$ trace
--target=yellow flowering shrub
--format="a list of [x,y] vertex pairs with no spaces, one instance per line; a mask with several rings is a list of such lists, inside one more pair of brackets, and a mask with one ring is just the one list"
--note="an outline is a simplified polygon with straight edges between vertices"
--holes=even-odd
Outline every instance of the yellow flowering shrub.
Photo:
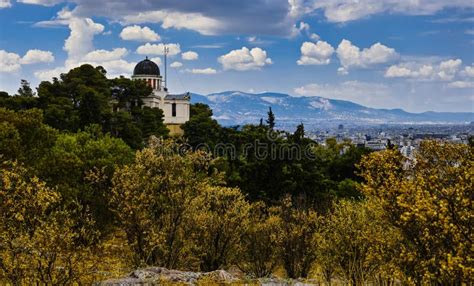
[[399,229],[403,238],[399,260],[399,267],[405,274],[408,280],[415,284],[428,283],[456,284],[472,282],[474,275],[473,242],[474,236],[472,229],[474,222],[473,199],[474,195],[473,176],[474,168],[473,147],[466,145],[426,141],[421,144],[414,161],[407,160],[399,152],[392,150],[374,153],[364,159],[360,166],[362,175],[366,181],[362,188],[362,192],[377,203],[383,210],[386,221]]

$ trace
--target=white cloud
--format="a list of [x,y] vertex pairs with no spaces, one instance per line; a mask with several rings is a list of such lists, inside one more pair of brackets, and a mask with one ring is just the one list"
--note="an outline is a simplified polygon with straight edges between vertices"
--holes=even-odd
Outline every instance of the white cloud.
[[203,15],[199,13],[191,13],[171,12],[163,10],[155,11],[144,12],[132,15],[124,16],[124,22],[128,24],[153,23],[162,23],[161,27],[165,29],[173,28],[178,29],[187,29],[196,31],[204,35],[215,35],[219,31],[223,24],[217,20]]
[[453,88],[463,89],[466,88],[474,88],[474,82],[470,81],[455,81],[448,84],[448,87]]
[[54,62],[54,57],[52,53],[48,51],[44,51],[36,49],[32,49],[34,50],[30,50],[22,57],[15,53],[8,52],[4,50],[0,50],[0,72],[5,72],[7,73],[12,72],[16,72],[20,70],[22,65],[32,64],[46,62],[44,63]]
[[188,51],[181,54],[183,60],[189,60],[187,61],[197,60],[199,56],[198,53],[192,51]]
[[65,7],[57,13],[56,17],[51,20],[41,21],[37,22],[32,26],[37,27],[44,27],[46,28],[60,26],[69,25],[69,20],[74,17],[72,17],[72,12],[66,7]]
[[340,67],[337,69],[337,73],[340,75],[347,75],[348,73],[348,72],[345,68],[341,67]]
[[22,64],[26,64],[45,63],[49,63],[54,62],[54,56],[52,52],[35,49],[31,50],[28,50],[27,52],[22,58],[20,62]]
[[39,5],[44,6],[53,6],[62,2],[65,2],[62,0],[17,0],[17,2],[27,4]]
[[65,73],[69,70],[67,68],[63,67],[57,67],[57,68],[45,70],[41,70],[34,72],[34,76],[41,81],[49,81],[54,77],[59,78],[59,77],[61,73]]
[[349,69],[353,67],[362,68],[368,68],[374,65],[387,63],[392,61],[398,58],[399,56],[395,49],[386,46],[380,43],[377,43],[368,48],[363,49],[362,51],[356,46],[352,44],[349,40],[343,39],[339,45],[336,51],[338,57],[342,67],[340,73],[347,73]]
[[[147,44],[138,47],[136,51],[138,54],[145,55],[164,55],[164,51],[165,45],[162,43],[158,44],[154,44],[146,43]],[[168,54],[169,56],[173,56],[178,54],[181,52],[180,45],[178,44],[165,44],[168,49]]]
[[68,54],[68,60],[75,61],[81,60],[87,53],[93,50],[93,40],[94,36],[103,32],[104,30],[104,26],[98,23],[94,23],[92,19],[86,18],[70,18],[69,21],[70,35],[65,42],[64,49]]
[[309,36],[309,37],[312,41],[316,41],[320,40],[320,36],[319,35],[315,33],[311,33]]
[[215,69],[211,68],[206,68],[202,69],[191,69],[186,70],[187,72],[195,74],[207,74],[207,75],[211,74],[215,74],[218,72]]
[[334,52],[334,48],[331,45],[324,41],[319,41],[315,44],[311,42],[304,42],[300,48],[301,52],[301,58],[297,62],[298,65],[326,65],[330,63],[330,59]]
[[19,55],[15,53],[11,53],[4,50],[0,50],[0,72],[15,72],[20,70],[21,68],[20,61],[21,59]]
[[[332,99],[347,100],[360,103],[367,106],[376,107],[385,107],[396,104],[396,98],[393,97],[390,87],[384,84],[356,81],[346,81],[338,84],[327,84],[311,83],[294,89],[295,94],[302,96],[318,96]],[[322,106],[323,102],[316,102],[320,109]]]
[[254,70],[259,69],[267,65],[272,64],[272,60],[267,57],[266,51],[259,48],[254,48],[250,50],[246,47],[241,47],[243,48],[237,50],[233,50],[227,54],[223,55],[218,58],[218,62],[222,64],[224,70],[235,70],[239,71]]
[[432,15],[441,10],[448,8],[458,7],[461,8],[474,8],[474,2],[470,0],[455,0],[451,1],[437,0],[398,1],[390,0],[362,0],[358,1],[350,0],[311,0],[307,5],[306,13],[319,9],[324,10],[325,17],[331,22],[346,22],[363,18],[371,15],[388,12],[392,13],[414,15]]
[[412,71],[409,69],[405,67],[394,65],[392,66],[391,66],[386,70],[385,77],[391,78],[396,77],[409,77],[412,75]]
[[4,8],[8,8],[12,6],[10,0],[0,0],[0,9]]
[[137,25],[132,25],[134,26],[130,26],[126,27],[121,31],[120,36],[123,40],[139,41],[144,42],[153,42],[160,41],[161,37],[154,31],[148,27],[141,27]]
[[[298,24],[300,25],[295,24],[293,25],[292,30],[290,36],[293,37],[302,34],[306,34],[306,36],[310,39],[315,42],[319,40],[320,40],[320,36],[318,34],[314,33],[311,32],[311,27],[309,24],[302,21]],[[300,0],[295,0],[298,1]]]
[[123,59],[119,59],[117,60],[98,62],[88,62],[94,66],[102,66],[105,68],[107,72],[107,76],[110,78],[121,76],[130,76],[136,64],[136,63],[129,62]]
[[452,59],[448,60],[442,61],[437,64],[433,63],[424,64],[420,64],[415,62],[407,62],[396,65],[390,66],[386,71],[384,76],[388,78],[410,78],[418,80],[435,80],[448,81],[452,80],[457,74],[461,67],[462,63],[461,59]]
[[87,53],[83,59],[83,61],[98,62],[102,62],[109,61],[118,60],[127,55],[128,53],[127,49],[125,48],[117,48],[110,51],[108,50],[97,50]]
[[184,65],[180,62],[176,61],[172,63],[171,62],[170,67],[175,68],[179,68],[183,66]]
[[161,66],[162,62],[161,58],[159,57],[154,57],[150,59],[150,60],[154,62],[159,66]]
[[470,65],[472,66],[466,66],[462,72],[460,73],[464,76],[469,77],[474,77],[474,64]]
[[439,68],[438,76],[443,80],[452,80],[460,68],[463,62],[459,59],[455,59],[457,60],[449,59],[451,60],[444,61],[440,63]]

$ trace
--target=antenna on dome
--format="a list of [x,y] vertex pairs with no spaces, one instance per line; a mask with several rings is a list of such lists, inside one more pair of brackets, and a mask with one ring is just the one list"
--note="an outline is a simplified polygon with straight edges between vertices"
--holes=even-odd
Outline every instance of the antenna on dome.
[[169,47],[166,46],[166,43],[164,46],[164,76],[165,90],[167,90],[167,55],[169,51]]

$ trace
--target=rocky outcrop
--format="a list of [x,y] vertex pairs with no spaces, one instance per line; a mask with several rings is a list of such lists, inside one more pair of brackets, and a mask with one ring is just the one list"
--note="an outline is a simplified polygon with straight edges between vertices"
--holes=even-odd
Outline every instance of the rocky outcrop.
[[137,285],[150,286],[166,284],[174,284],[189,285],[213,283],[232,283],[240,280],[233,275],[223,270],[218,270],[210,272],[192,272],[173,270],[160,267],[151,267],[137,270],[130,273],[127,277],[119,279],[113,279],[102,282],[98,285],[105,286],[133,286]]
[[228,272],[223,270],[218,270],[210,272],[194,272],[171,270],[160,267],[147,267],[149,268],[139,269],[132,272],[126,277],[118,279],[112,279],[96,284],[99,286],[146,286],[169,285],[223,285],[227,284],[236,285],[251,285],[274,286],[313,286],[322,284],[314,280],[303,280],[283,279],[273,276],[265,278],[253,279],[246,278],[243,273],[237,270]]

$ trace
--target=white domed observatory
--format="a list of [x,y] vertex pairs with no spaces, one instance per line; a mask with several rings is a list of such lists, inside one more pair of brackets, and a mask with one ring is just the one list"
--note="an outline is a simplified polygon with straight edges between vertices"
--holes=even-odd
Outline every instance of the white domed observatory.
[[169,94],[160,72],[158,65],[152,61],[147,58],[136,65],[132,76],[132,80],[143,80],[153,89],[153,93],[142,98],[144,105],[153,108],[159,108],[163,110],[164,118],[164,122],[170,131],[170,135],[177,135],[182,134],[182,130],[180,126],[188,121],[190,116],[190,96],[189,92],[182,94]]

